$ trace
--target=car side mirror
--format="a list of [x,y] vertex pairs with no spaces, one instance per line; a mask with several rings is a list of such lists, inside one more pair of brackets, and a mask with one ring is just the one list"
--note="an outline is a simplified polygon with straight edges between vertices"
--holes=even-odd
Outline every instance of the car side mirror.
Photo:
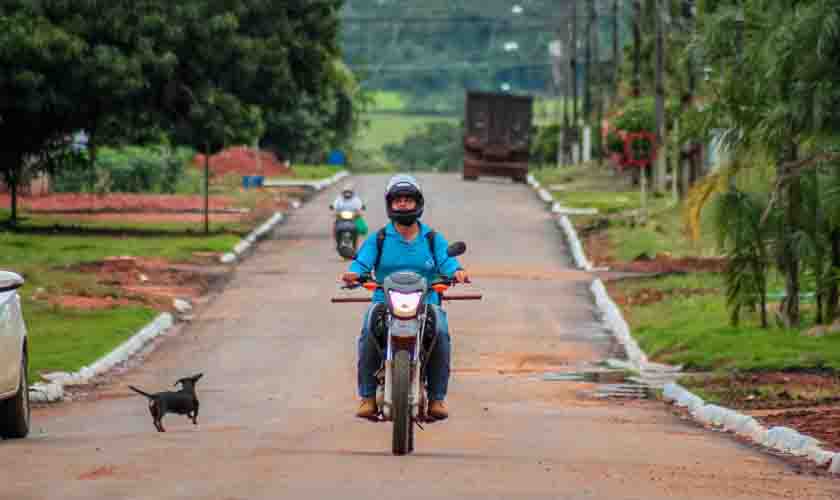
[[450,257],[456,257],[462,255],[466,252],[466,244],[461,241],[450,244],[447,250],[447,255]]
[[6,271],[0,271],[0,292],[6,292],[15,290],[23,286],[25,281],[21,276],[15,273]]

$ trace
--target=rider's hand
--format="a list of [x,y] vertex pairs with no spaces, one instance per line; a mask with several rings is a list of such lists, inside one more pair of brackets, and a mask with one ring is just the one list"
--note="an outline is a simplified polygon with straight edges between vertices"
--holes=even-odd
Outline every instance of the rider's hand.
[[350,285],[358,283],[360,276],[356,273],[346,272],[341,275],[340,279],[347,284]]
[[469,277],[466,271],[464,270],[459,270],[455,272],[454,277],[456,282],[461,283],[468,283],[469,281]]

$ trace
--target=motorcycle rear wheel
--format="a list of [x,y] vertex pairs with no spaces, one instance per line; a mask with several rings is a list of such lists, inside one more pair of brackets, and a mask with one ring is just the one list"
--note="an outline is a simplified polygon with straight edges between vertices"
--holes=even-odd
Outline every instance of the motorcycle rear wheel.
[[393,424],[392,451],[394,455],[404,455],[413,451],[413,427],[409,397],[410,385],[410,357],[408,351],[398,351],[394,357],[392,394],[393,408]]

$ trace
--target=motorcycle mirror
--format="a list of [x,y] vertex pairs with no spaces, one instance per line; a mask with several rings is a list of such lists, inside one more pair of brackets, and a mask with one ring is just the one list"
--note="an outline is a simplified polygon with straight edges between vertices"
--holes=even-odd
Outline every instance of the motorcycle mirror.
[[447,255],[450,257],[456,257],[462,255],[466,252],[466,244],[461,241],[450,244],[447,250]]

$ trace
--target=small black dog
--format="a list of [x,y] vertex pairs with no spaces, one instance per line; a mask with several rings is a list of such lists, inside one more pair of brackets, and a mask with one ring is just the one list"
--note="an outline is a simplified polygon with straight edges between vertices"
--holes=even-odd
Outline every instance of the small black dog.
[[153,423],[156,429],[160,432],[165,432],[162,422],[163,416],[167,413],[174,413],[184,415],[191,419],[196,426],[199,407],[199,402],[195,390],[195,383],[204,375],[200,373],[190,377],[186,377],[178,380],[174,385],[181,384],[181,389],[176,392],[169,391],[152,394],[147,393],[129,384],[129,388],[138,393],[145,396],[149,399],[149,409],[153,419]]

